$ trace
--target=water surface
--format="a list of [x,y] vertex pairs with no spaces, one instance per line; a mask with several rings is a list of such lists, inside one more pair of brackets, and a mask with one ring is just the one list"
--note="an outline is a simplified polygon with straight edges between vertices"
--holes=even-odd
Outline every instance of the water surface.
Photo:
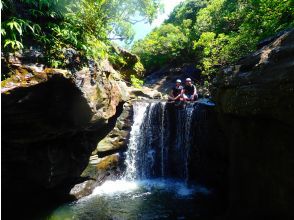
[[169,180],[154,179],[152,180],[130,181],[122,180],[108,181],[94,190],[92,194],[78,201],[66,204],[56,209],[47,219],[54,220],[79,219],[87,220],[94,219],[180,219],[193,219],[210,215],[207,208],[204,209],[203,202],[207,196],[207,199],[211,192],[207,189],[203,187],[195,185],[187,186],[184,182],[168,179]]

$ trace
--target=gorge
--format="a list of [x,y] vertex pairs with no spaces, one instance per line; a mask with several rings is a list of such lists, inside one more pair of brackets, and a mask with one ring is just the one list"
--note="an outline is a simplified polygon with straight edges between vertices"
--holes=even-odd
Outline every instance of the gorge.
[[[74,78],[68,77],[62,70],[52,69],[37,70],[31,65],[20,63],[11,65],[17,75],[7,81],[2,88],[2,122],[5,129],[2,134],[2,184],[5,216],[21,216],[28,218],[45,218],[62,219],[66,216],[80,216],[84,219],[93,219],[95,215],[104,218],[138,218],[142,215],[148,218],[213,218],[219,216],[223,219],[276,216],[291,216],[293,181],[292,168],[293,158],[292,123],[293,111],[293,30],[278,37],[255,53],[244,59],[237,65],[224,70],[225,72],[216,78],[212,91],[215,103],[204,99],[181,106],[154,98],[162,96],[157,92],[147,88],[140,90],[127,87],[117,76],[115,70],[108,67],[104,69],[97,69],[96,82],[91,84],[91,77],[85,77],[83,85],[77,84]],[[78,202],[69,203],[57,208],[62,203],[78,197]],[[87,74],[87,68],[75,74]],[[19,210],[18,214],[12,211],[16,205]],[[269,74],[266,81],[260,74]],[[33,211],[32,207],[38,207],[39,211]],[[155,208],[153,204],[163,205]],[[111,204],[117,207],[113,211]]]
[[[205,219],[221,215],[223,206],[218,203],[223,200],[220,195],[220,186],[209,189],[195,182],[195,170],[190,166],[201,167],[204,159],[201,151],[207,151],[206,133],[209,133],[211,138],[215,138],[212,132],[212,128],[208,126],[209,109],[214,105],[206,100],[195,103],[189,103],[185,106],[176,106],[172,103],[167,103],[163,101],[137,101],[133,103],[133,125],[130,134],[128,149],[125,153],[125,170],[119,179],[107,181],[94,189],[92,194],[75,203],[63,206],[53,212],[49,219],[65,219],[69,218],[80,219],[189,219],[197,217]],[[214,171],[225,174],[225,161]],[[214,141],[213,148],[217,149],[221,144]],[[218,176],[220,181],[225,176]],[[107,212],[103,211],[107,207]]]
[[[111,39],[112,35],[127,42],[132,40],[131,25],[137,22],[132,17],[138,14],[151,23],[161,9],[160,0],[113,1],[95,0],[59,1],[41,0],[33,1],[3,0],[1,31],[1,180],[2,218],[42,220],[86,219],[200,219],[222,220],[237,219],[294,219],[294,193],[294,28],[293,2],[289,0],[278,1],[185,0],[174,9],[167,20],[148,34],[145,38],[134,43],[129,51],[119,46]],[[183,81],[189,77],[197,85],[199,99],[192,102],[176,102],[167,100],[169,93],[177,78]]]

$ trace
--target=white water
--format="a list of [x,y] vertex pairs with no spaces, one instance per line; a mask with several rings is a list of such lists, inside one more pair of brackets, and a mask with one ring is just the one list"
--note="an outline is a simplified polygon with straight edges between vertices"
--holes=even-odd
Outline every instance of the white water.
[[165,137],[165,106],[166,102],[163,102],[161,103],[162,107],[162,116],[160,133],[161,137],[160,141],[161,155],[161,177],[164,177],[165,173],[164,170],[165,172],[165,166],[164,162],[166,161],[167,154],[165,154],[165,143],[164,139],[165,141],[164,135]]
[[107,181],[103,184],[102,185],[95,188],[92,194],[93,195],[106,195],[104,194],[110,195],[124,193],[128,193],[138,189],[138,185],[137,183],[133,181],[121,180],[117,180],[115,181]]
[[[126,170],[121,179],[113,181],[107,181],[93,190],[92,194],[66,206],[61,207],[54,212],[49,219],[55,220],[74,219],[198,219],[202,212],[201,204],[198,201],[198,193],[204,195],[210,194],[210,191],[204,187],[197,185],[187,185],[188,171],[188,161],[191,136],[193,136],[195,128],[195,117],[197,108],[193,105],[187,105],[187,108],[177,110],[173,109],[169,109],[167,104],[163,102],[150,103],[146,102],[138,102],[133,104],[133,125],[130,133],[130,137],[125,159]],[[205,210],[204,216],[208,213]]]
[[130,138],[128,146],[128,150],[126,156],[125,165],[126,163],[126,170],[124,179],[130,180],[134,180],[136,177],[136,172],[137,174],[136,167],[136,162],[135,158],[137,150],[138,140],[140,136],[140,130],[147,108],[149,104],[144,102],[139,102],[141,103],[134,103],[133,108],[133,118],[134,122],[130,133]]
[[[171,179],[148,179],[150,180],[145,180],[129,181],[125,180],[107,181],[102,185],[95,188],[91,196],[98,195],[110,196],[124,194],[132,194],[132,192],[137,191],[144,189],[144,195],[151,194],[153,190],[171,192],[178,196],[183,197],[188,197],[194,194],[199,192],[203,194],[207,194],[210,192],[206,188],[199,186],[187,186],[184,182],[180,181],[176,181]],[[140,196],[138,193],[136,196]]]
[[183,161],[185,164],[185,175],[184,173],[185,178],[185,182],[189,181],[188,180],[188,158],[190,154],[191,140],[192,140],[191,136],[193,135],[191,132],[192,117],[193,115],[194,108],[187,108],[185,118],[186,116],[185,125],[185,157],[186,157],[184,161]]
[[[195,188],[190,188],[186,185],[188,173],[189,139],[190,141],[190,129],[194,107],[192,107],[180,112],[176,122],[179,126],[177,130],[176,144],[179,151],[184,151],[183,158],[179,163],[182,163],[183,171],[182,177],[183,181],[181,182],[169,179],[163,179],[165,176],[165,164],[168,156],[165,144],[165,123],[169,123],[165,118],[165,103],[135,102],[133,106],[133,124],[131,129],[129,142],[125,160],[126,170],[121,180],[111,181],[107,181],[103,184],[95,188],[92,195],[108,195],[127,194],[140,188],[154,188],[173,192],[178,195],[184,196],[188,196],[196,192]],[[152,146],[152,132],[153,114],[159,110],[154,108],[158,104],[160,104],[161,117],[160,126],[157,134],[159,135],[159,150],[155,152],[156,146]],[[160,173],[161,179],[150,179],[151,174],[155,161],[156,153],[161,154],[158,158],[160,163]],[[147,147],[149,149],[138,149]],[[148,193],[151,190],[147,190]],[[144,124],[145,130],[143,127]]]

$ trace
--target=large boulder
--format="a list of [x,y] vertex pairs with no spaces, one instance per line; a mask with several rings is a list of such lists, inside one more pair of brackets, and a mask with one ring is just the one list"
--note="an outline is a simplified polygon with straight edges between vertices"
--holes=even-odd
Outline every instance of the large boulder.
[[[117,179],[122,173],[121,168],[120,170],[121,165],[120,165],[122,161],[119,155],[119,153],[113,153],[115,154],[108,155],[101,158],[100,158],[96,155],[90,157],[90,162],[86,169],[85,169],[81,175],[81,176],[86,178],[85,179],[86,180],[82,182],[77,184],[71,189],[70,193],[75,199],[79,199],[86,196],[90,195],[94,189],[96,187],[100,185],[106,180],[113,179]],[[87,178],[85,177],[90,177],[92,178]]]
[[256,52],[242,59],[234,66],[224,69],[217,77],[214,82],[213,96],[217,104],[219,115],[219,120],[229,142],[228,147],[230,162],[229,174],[230,178],[228,218],[242,219],[267,218],[293,218],[294,198],[293,200],[294,184],[293,166],[294,162],[294,142],[293,138],[294,122],[294,29],[283,34]]
[[73,75],[70,71],[50,68],[44,68],[44,65],[27,63],[23,63],[17,59],[9,59],[2,63],[11,76],[2,82],[1,94],[2,114],[2,180],[3,199],[5,203],[5,209],[14,207],[15,198],[19,197],[19,202],[23,203],[28,197],[33,195],[30,201],[38,201],[36,205],[44,205],[57,195],[68,195],[71,186],[80,181],[80,176],[87,166],[92,152],[96,147],[98,142],[106,136],[113,128],[117,119],[121,113],[122,105],[128,98],[128,89],[125,83],[121,81],[119,73],[115,71],[107,61],[102,61],[94,71],[89,68],[84,68]]

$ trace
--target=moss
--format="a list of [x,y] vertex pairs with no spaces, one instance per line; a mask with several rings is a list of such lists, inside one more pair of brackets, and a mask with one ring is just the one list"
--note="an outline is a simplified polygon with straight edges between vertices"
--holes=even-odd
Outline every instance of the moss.
[[3,81],[1,81],[1,86],[2,88],[6,86],[7,83],[7,79]]
[[106,158],[101,161],[101,162],[96,165],[96,168],[99,170],[107,170],[113,168],[111,167],[116,167],[118,164],[118,159],[119,161],[118,155],[112,155],[105,157]]
[[97,169],[96,168],[96,167],[90,164],[88,164],[88,165],[81,175],[81,177],[86,177],[90,176],[92,177],[96,176]]

